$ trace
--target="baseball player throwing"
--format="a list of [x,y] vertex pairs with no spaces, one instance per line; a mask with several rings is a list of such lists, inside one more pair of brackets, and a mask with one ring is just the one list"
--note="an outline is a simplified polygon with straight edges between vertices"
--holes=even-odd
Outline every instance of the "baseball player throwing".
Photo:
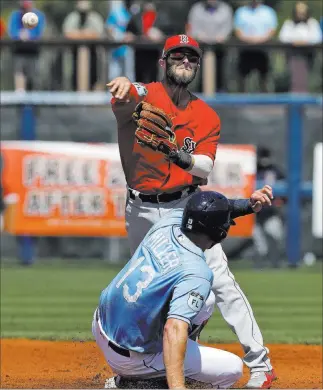
[[242,375],[242,361],[238,356],[225,351],[200,345],[187,337],[195,325],[201,325],[212,315],[215,299],[211,289],[213,282],[213,273],[207,265],[204,251],[221,242],[226,236],[235,218],[260,210],[264,204],[270,204],[271,190],[269,186],[252,194],[251,200],[228,200],[225,196],[213,191],[198,192],[191,196],[186,205],[184,210],[178,209],[171,211],[151,228],[128,263],[101,294],[98,307],[93,318],[92,331],[97,343],[114,372],[120,376],[116,378],[116,386],[122,388],[164,388],[177,389],[192,385],[195,388],[227,388],[234,384]]
[[[213,109],[190,92],[187,87],[193,80],[199,68],[202,55],[200,47],[194,39],[185,35],[177,35],[167,39],[159,62],[164,72],[163,82],[155,82],[148,84],[133,83],[125,77],[117,77],[107,85],[113,97],[111,103],[117,121],[119,145],[121,160],[128,187],[128,196],[126,208],[126,222],[131,252],[134,253],[148,231],[159,220],[172,210],[183,210],[190,197],[205,183],[213,167],[220,134],[220,119]],[[268,350],[263,343],[263,338],[248,301],[229,269],[226,257],[219,243],[206,252],[206,261],[214,276],[212,286],[217,305],[224,319],[237,336],[245,352],[243,361],[251,369],[251,375],[247,388],[269,388],[275,377],[268,355]]]

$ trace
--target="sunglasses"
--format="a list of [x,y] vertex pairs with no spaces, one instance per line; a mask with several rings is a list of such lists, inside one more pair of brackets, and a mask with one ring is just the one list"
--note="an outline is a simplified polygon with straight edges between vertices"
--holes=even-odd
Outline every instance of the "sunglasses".
[[169,54],[169,58],[172,60],[176,61],[180,61],[184,60],[185,56],[187,58],[189,62],[194,63],[198,63],[200,59],[200,57],[190,52],[173,52]]

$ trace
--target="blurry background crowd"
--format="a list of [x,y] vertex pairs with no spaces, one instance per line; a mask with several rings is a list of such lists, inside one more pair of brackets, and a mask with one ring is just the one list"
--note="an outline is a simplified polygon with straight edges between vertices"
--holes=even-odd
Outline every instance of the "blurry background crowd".
[[[60,0],[18,1],[1,0],[1,40],[16,40],[14,44],[1,45],[1,79],[2,89],[31,90],[103,90],[108,80],[120,75],[126,75],[132,80],[147,82],[154,81],[160,76],[157,63],[165,37],[173,34],[186,33],[196,38],[209,53],[214,53],[214,60],[210,63],[206,60],[200,76],[192,87],[197,92],[204,91],[202,76],[204,70],[214,81],[211,91],[228,92],[303,92],[310,91],[319,93],[322,89],[322,52],[315,45],[322,43],[323,14],[321,0],[298,1],[288,0],[180,0],[168,1],[122,0],[64,1]],[[21,14],[32,10],[38,14],[40,22],[35,30],[24,30],[21,21]],[[80,40],[85,46],[69,43]],[[282,43],[292,46],[293,50],[283,47]],[[139,41],[147,45],[132,46]],[[125,44],[109,46],[107,42]],[[49,40],[55,42],[49,46],[44,43]],[[36,46],[35,41],[41,42]]]

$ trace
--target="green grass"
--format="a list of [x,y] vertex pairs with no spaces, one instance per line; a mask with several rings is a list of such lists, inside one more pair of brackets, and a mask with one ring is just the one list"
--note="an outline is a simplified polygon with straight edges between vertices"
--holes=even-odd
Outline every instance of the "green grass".
[[[65,339],[84,340],[91,339],[91,322],[93,312],[97,304],[100,292],[118,272],[118,268],[105,265],[85,266],[86,267],[51,265],[37,265],[27,268],[6,266],[1,268],[1,337],[22,337],[42,339]],[[322,344],[322,275],[319,268],[290,270],[268,271],[235,270],[235,276],[248,297],[267,343],[287,343]],[[236,337],[227,326],[217,311],[202,334],[202,341],[217,342],[235,342]]]
[[[282,271],[249,272],[245,271],[235,272],[236,278],[245,293],[248,297],[266,342],[277,343],[322,344],[322,273],[310,273],[299,270],[286,270]],[[226,325],[218,311],[217,311],[203,333],[205,341],[232,341],[236,339],[228,332]]]

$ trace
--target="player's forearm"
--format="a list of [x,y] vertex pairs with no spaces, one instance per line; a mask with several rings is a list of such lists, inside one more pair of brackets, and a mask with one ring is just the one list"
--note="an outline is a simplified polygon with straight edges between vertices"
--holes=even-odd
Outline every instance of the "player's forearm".
[[249,199],[229,199],[230,205],[232,210],[231,213],[231,218],[234,219],[243,216],[251,214],[255,213],[254,212],[251,206],[251,203]]
[[170,158],[173,163],[177,165],[181,168],[188,171],[191,175],[196,176],[202,178],[207,178],[212,170],[213,166],[213,162],[211,158],[207,156],[203,155],[192,155],[186,152],[180,150],[174,157],[171,156]]
[[164,362],[166,370],[166,374],[168,385],[170,389],[176,389],[185,388],[184,363],[188,334],[188,324],[183,321],[171,318],[167,320],[164,330],[163,341],[163,350]]

